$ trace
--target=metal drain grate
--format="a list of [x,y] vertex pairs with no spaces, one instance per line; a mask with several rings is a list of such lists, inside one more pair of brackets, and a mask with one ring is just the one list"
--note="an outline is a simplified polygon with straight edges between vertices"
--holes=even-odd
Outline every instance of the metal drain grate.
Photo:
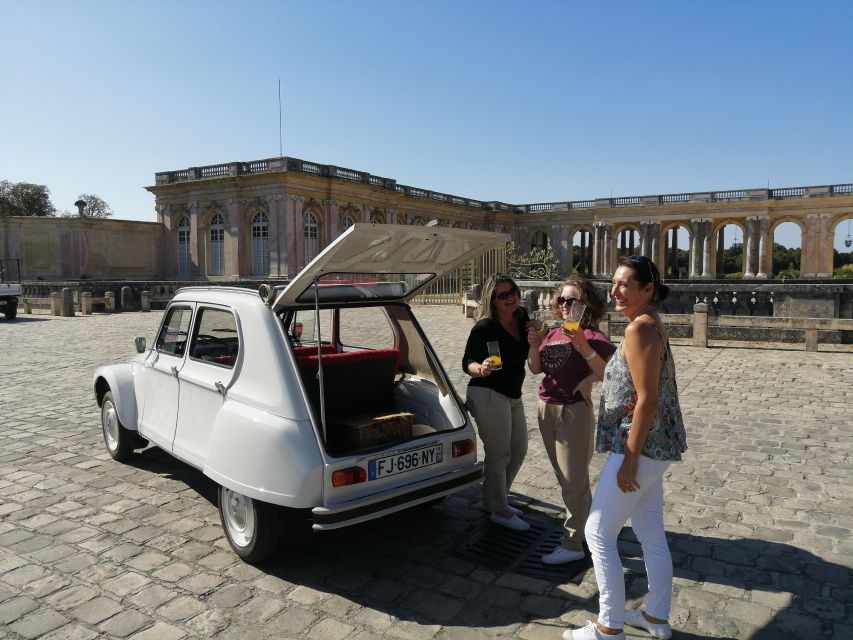
[[572,582],[578,584],[592,564],[588,552],[584,559],[574,562],[561,565],[546,565],[541,562],[541,556],[550,552],[560,543],[563,531],[560,523],[539,519],[526,514],[524,519],[531,525],[529,531],[517,532],[495,524],[486,519],[466,539],[455,545],[450,553],[480,566],[494,570],[514,573],[559,583]]

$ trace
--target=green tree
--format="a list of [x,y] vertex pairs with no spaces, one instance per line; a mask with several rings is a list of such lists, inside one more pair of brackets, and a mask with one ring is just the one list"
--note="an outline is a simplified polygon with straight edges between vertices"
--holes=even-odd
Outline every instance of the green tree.
[[83,216],[91,218],[107,218],[113,215],[113,211],[106,202],[97,195],[89,194],[80,194],[79,199],[86,203],[86,205],[83,210]]
[[50,199],[50,192],[46,186],[25,182],[15,183],[5,180],[0,182],[0,215],[7,216],[55,216],[55,208]]

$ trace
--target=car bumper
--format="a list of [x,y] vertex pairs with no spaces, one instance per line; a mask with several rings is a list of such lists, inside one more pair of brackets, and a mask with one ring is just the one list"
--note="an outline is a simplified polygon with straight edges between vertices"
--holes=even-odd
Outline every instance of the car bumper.
[[332,530],[364,522],[448,495],[457,491],[476,485],[481,482],[483,475],[483,467],[481,461],[471,470],[457,472],[448,477],[444,476],[401,488],[393,492],[384,492],[380,495],[332,507],[316,507],[312,510],[313,530]]

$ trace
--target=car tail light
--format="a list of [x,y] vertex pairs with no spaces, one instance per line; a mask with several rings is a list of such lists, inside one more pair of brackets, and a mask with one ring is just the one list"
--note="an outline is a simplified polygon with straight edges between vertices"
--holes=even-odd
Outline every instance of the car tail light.
[[474,441],[470,439],[452,442],[452,456],[455,458],[469,454],[475,450],[475,445]]
[[360,483],[365,481],[367,476],[366,471],[360,467],[356,466],[332,472],[332,484],[334,487],[345,486]]

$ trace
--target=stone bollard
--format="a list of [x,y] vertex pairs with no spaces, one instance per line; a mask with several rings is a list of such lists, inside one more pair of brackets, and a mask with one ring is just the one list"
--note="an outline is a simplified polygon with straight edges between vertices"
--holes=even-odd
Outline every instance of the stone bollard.
[[804,329],[805,345],[805,350],[808,351],[814,352],[818,351],[818,329]]
[[694,305],[693,324],[693,347],[707,348],[708,344],[708,321],[707,304],[703,303],[697,303]]
[[60,293],[55,291],[50,293],[51,315],[56,316],[61,316],[61,308]]
[[81,315],[92,315],[92,293],[87,291],[81,293]]
[[27,314],[31,314],[32,312],[32,303],[29,299],[25,299],[23,302],[24,306],[24,313]]
[[115,294],[113,291],[106,291],[104,295],[105,305],[105,312],[109,313],[113,313],[116,311]]
[[151,307],[150,306],[150,291],[141,291],[141,311],[145,312],[149,312]]
[[132,289],[128,286],[124,286],[121,288],[120,295],[121,311],[124,312],[130,311],[134,309]]
[[66,287],[61,290],[61,317],[75,317],[74,294],[73,289]]

